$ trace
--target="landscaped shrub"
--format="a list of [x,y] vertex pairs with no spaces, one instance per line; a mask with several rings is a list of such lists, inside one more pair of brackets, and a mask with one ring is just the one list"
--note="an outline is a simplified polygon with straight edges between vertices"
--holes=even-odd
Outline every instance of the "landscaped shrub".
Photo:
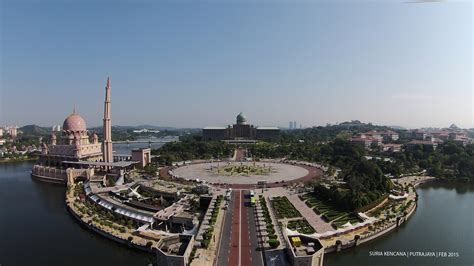
[[299,232],[303,234],[312,234],[316,232],[312,226],[304,219],[305,220],[301,220],[291,221],[288,223],[288,228],[291,230]]
[[280,244],[280,242],[276,239],[270,239],[269,241],[268,239],[268,244],[269,244],[271,248],[277,248]]
[[201,243],[201,244],[203,248],[207,248],[209,246],[210,240],[208,239],[204,239]]
[[189,259],[189,264],[192,264],[190,263],[194,260],[196,253],[196,247],[193,247],[193,248],[190,254]]
[[274,234],[275,232],[274,228],[273,227],[271,228],[267,228],[266,230],[268,234]]
[[269,239],[277,239],[277,235],[274,234],[270,234],[268,235]]

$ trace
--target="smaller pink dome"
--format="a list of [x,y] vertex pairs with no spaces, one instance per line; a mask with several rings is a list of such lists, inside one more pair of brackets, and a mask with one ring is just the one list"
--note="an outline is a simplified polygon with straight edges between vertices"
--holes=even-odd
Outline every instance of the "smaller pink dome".
[[79,115],[75,113],[71,114],[64,120],[63,126],[63,130],[65,131],[76,132],[86,131],[86,123],[84,119]]

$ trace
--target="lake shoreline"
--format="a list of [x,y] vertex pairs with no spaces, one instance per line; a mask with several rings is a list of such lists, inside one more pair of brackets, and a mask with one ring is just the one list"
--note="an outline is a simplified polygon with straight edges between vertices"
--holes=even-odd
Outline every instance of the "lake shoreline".
[[29,158],[15,159],[17,158],[13,159],[11,159],[5,160],[7,159],[2,159],[0,160],[0,164],[4,164],[17,163],[33,161],[37,161],[39,157],[32,157],[34,158]]

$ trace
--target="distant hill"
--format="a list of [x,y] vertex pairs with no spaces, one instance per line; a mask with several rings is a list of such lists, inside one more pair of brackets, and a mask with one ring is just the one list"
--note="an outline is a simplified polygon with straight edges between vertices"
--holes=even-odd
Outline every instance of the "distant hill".
[[136,127],[136,128],[141,129],[146,129],[144,128],[148,129],[161,130],[175,130],[178,128],[172,127],[157,126],[151,125],[139,125],[137,126]]
[[[112,128],[116,130],[128,130],[145,129],[161,130],[159,131],[166,130],[177,130],[177,128],[173,127],[167,127],[159,126],[147,125],[129,126],[113,125]],[[94,127],[88,128],[89,130],[98,131],[102,131],[102,126],[96,126],[98,127]]]
[[19,128],[20,131],[24,133],[22,134],[29,135],[50,135],[51,133],[51,128],[49,127],[42,127],[32,124],[34,125],[27,125]]
[[406,128],[401,126],[395,125],[391,125],[387,127],[397,130],[405,130]]

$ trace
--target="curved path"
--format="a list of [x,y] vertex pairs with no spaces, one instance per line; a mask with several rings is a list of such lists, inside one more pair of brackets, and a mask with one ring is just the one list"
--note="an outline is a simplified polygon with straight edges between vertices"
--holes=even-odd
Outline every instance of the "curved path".
[[[286,186],[297,183],[310,181],[323,175],[323,170],[314,167],[303,165],[297,165],[297,166],[305,169],[309,172],[305,176],[292,180],[279,182],[269,183],[266,184],[266,187],[277,187]],[[219,184],[214,184],[214,186],[223,187],[230,187],[234,189],[252,189],[256,187],[256,184],[232,184],[223,183]],[[172,168],[168,166],[162,168],[159,172],[161,177],[165,179],[175,181],[180,180],[185,181],[184,179],[174,178],[167,172]],[[191,182],[193,181],[186,181]]]

